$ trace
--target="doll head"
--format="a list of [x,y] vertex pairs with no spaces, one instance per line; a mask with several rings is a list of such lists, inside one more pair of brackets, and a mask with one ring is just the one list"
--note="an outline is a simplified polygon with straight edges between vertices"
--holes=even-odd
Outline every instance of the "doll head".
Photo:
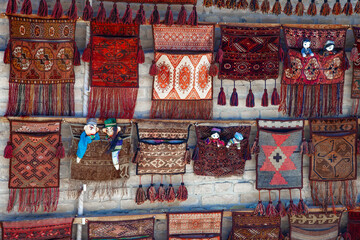
[[335,45],[334,41],[330,40],[329,40],[325,43],[324,47],[324,50],[330,52],[332,52],[334,50],[335,46]]
[[243,141],[243,135],[241,133],[237,132],[234,134],[234,137],[239,143],[242,139]]
[[110,118],[104,121],[105,126],[102,130],[105,134],[106,132],[107,137],[110,138],[117,134],[121,129],[121,127],[117,126],[115,118]]
[[90,118],[87,120],[87,124],[84,126],[84,130],[86,134],[86,135],[90,136],[91,135],[95,135],[99,130],[98,126],[97,128],[97,123],[95,118]]
[[302,43],[303,48],[307,49],[308,48],[310,47],[311,43],[312,42],[308,39],[304,39]]
[[211,138],[214,139],[220,139],[220,137],[221,129],[219,128],[212,128],[211,131]]

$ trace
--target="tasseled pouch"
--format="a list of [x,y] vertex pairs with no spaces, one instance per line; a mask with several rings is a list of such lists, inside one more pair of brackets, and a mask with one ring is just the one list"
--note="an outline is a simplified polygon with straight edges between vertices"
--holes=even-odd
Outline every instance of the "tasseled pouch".
[[61,18],[61,17],[63,13],[62,4],[61,6],[60,0],[56,0],[56,2],[53,9],[51,17],[57,19]]
[[77,7],[75,0],[72,0],[72,2],[70,6],[66,15],[67,15],[70,19],[75,20],[78,18]]
[[236,9],[236,0],[227,0],[226,3],[226,8],[231,9]]
[[196,5],[193,6],[193,11],[191,12],[187,21],[187,24],[193,26],[197,26],[198,24],[198,17],[196,9]]
[[206,7],[210,7],[214,5],[213,0],[204,0],[203,2],[203,6]]
[[6,11],[6,14],[15,14],[17,11],[17,0],[8,0]]

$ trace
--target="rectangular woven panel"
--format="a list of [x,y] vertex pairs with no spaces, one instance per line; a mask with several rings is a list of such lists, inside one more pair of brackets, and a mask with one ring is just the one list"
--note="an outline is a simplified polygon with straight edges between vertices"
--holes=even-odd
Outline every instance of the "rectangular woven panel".
[[348,221],[347,230],[350,234],[351,235],[351,239],[360,239],[360,212],[355,210],[353,211],[349,211],[348,214]]
[[[356,61],[353,61],[353,70],[352,81],[351,94],[351,98],[354,98],[359,99],[360,97],[360,59],[358,54],[357,58],[358,57]],[[360,47],[360,27],[358,27],[352,26],[353,32],[355,39],[355,46],[359,51]]]

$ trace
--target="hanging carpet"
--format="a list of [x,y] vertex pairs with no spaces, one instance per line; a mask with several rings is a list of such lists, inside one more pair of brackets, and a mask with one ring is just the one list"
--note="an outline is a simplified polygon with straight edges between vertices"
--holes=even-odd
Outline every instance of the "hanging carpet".
[[352,79],[351,94],[351,98],[354,100],[353,105],[352,114],[357,115],[359,111],[360,87],[360,59],[359,55],[360,43],[360,27],[352,26],[354,36],[355,40],[355,44],[354,48],[355,52],[353,54],[353,52],[350,54],[354,55],[351,60],[353,61],[353,70]]
[[360,239],[360,212],[358,211],[354,210],[348,212],[348,221],[347,230],[350,234],[351,235],[351,239]]

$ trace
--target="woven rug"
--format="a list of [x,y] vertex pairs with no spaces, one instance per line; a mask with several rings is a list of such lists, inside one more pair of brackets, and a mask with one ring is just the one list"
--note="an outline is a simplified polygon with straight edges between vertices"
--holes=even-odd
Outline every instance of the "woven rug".
[[356,180],[357,174],[357,166],[356,153],[357,145],[356,141],[357,137],[357,122],[356,118],[343,118],[339,119],[314,119],[310,121],[311,135],[313,150],[310,160],[310,170],[309,177],[311,188],[312,197],[315,205],[320,205],[325,208],[330,204],[334,205],[339,204],[343,204],[350,208],[354,207],[356,202],[357,194],[354,180]]
[[10,166],[9,185],[10,193],[7,211],[11,211],[17,201],[19,206],[18,212],[36,212],[42,205],[44,212],[51,212],[56,210],[59,197],[59,168],[60,162],[57,151],[61,144],[61,121],[47,121],[39,122],[10,120],[10,143],[13,149],[12,156],[10,160]]
[[341,213],[332,214],[318,213],[311,213],[307,216],[303,215],[294,215],[289,217],[290,229],[290,239],[295,240],[313,239],[314,240],[332,240],[337,239],[339,231],[339,225]]
[[49,239],[55,240],[59,239],[64,240],[72,240],[72,228],[73,218],[53,218],[51,219],[34,220],[28,221],[6,222],[2,222],[2,234],[3,240],[12,240],[16,239],[23,240],[51,240]]
[[240,149],[237,149],[237,146],[233,145],[228,148],[224,145],[219,147],[215,144],[206,144],[205,140],[211,135],[211,129],[215,127],[220,127],[220,125],[212,126],[206,126],[199,124],[195,128],[197,139],[197,144],[193,156],[194,164],[193,168],[195,174],[206,176],[214,176],[218,177],[231,176],[235,175],[239,176],[243,175],[245,166],[245,161],[251,159],[249,145],[249,141],[251,126],[227,126],[225,127],[221,126],[221,130],[220,138],[226,143],[234,137],[234,133],[237,132],[241,133],[244,138],[240,143]]
[[256,80],[277,79],[279,72],[279,52],[280,26],[272,27],[268,27],[262,26],[258,27],[225,25],[221,25],[221,48],[223,52],[223,60],[220,65],[219,74],[219,79],[246,80]]
[[351,239],[360,239],[360,212],[355,210],[353,211],[349,211],[348,214],[348,221],[347,230],[350,234],[351,235]]
[[139,44],[139,25],[129,24],[98,23],[95,21],[91,21],[91,37],[90,41],[91,55],[90,73],[91,79],[91,90],[89,100],[88,117],[93,117],[98,116],[103,119],[108,118],[132,118],[134,113],[138,89],[138,64],[137,60]]
[[280,227],[281,220],[280,216],[273,217],[261,216],[257,216],[250,213],[232,212],[232,230],[229,237],[229,240],[252,239],[280,239],[279,237],[281,232]]
[[[285,25],[284,28],[285,41],[288,52],[284,62],[284,68],[282,77],[281,98],[281,102],[279,110],[290,116],[299,117],[308,117],[332,115],[337,115],[342,113],[342,105],[344,81],[345,72],[348,68],[348,61],[344,52],[347,28],[340,26],[330,28],[317,25],[313,25],[302,28],[292,25]],[[303,39],[309,39],[311,43],[310,47],[315,55],[303,58],[300,53]],[[327,56],[320,54],[327,40],[334,40],[336,52]]]
[[[354,115],[358,115],[359,111],[360,101],[360,58],[358,53],[357,56],[353,56],[356,58],[351,60],[353,61],[353,65],[352,63],[353,69],[352,79],[351,92],[351,98],[355,100],[353,100],[353,105],[352,114]],[[354,48],[360,49],[360,27],[358,27],[352,26],[354,36],[355,40],[355,44]]]
[[212,239],[221,236],[222,230],[222,219],[223,211],[214,211],[210,212],[200,212],[178,213],[167,213],[168,229],[168,239],[179,237],[180,236],[186,239],[186,235],[189,239],[200,237],[200,239]]
[[75,35],[76,21],[72,20],[61,19],[57,20],[53,19],[34,18],[14,15],[9,17],[10,29],[10,60],[9,99],[6,114],[10,116],[41,115],[71,116],[75,114],[74,109],[74,88],[75,76],[73,64],[74,59]]
[[143,219],[130,220],[114,221],[88,221],[88,236],[89,240],[102,239],[143,239],[154,240],[154,218],[147,218]]

